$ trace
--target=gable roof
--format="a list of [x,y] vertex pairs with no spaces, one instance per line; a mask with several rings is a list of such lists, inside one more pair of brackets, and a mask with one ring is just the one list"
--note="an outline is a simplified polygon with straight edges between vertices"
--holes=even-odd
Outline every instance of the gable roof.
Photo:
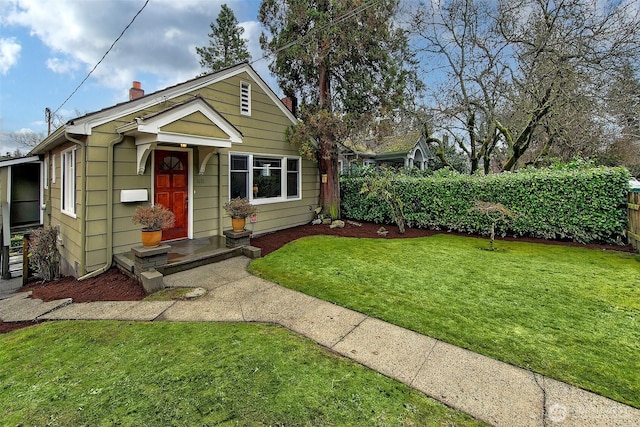
[[365,155],[373,157],[396,154],[403,155],[414,149],[422,140],[422,134],[418,131],[413,131],[405,134],[391,136],[385,137],[373,144],[367,144],[361,141],[347,141],[343,144],[345,148],[352,151],[356,154]]
[[[219,113],[201,96],[197,95],[189,99],[143,117],[137,118],[130,122],[116,128],[116,132],[123,135],[134,136],[136,141],[137,161],[138,174],[144,174],[147,157],[158,143],[187,143],[197,146],[200,153],[199,173],[203,174],[208,160],[213,153],[213,147],[220,147],[230,148],[233,143],[242,143],[242,133]],[[205,122],[204,126],[208,132],[197,132],[186,134],[182,132],[175,132],[171,130],[171,125],[187,117],[202,116]]]
[[41,154],[65,141],[64,134],[83,135],[91,135],[94,128],[118,118],[132,114],[155,106],[193,91],[224,80],[242,73],[247,73],[289,120],[293,124],[297,123],[296,118],[272,90],[248,63],[241,63],[216,72],[209,73],[170,87],[154,92],[133,100],[121,103],[72,119],[52,133],[32,150],[31,154]]
[[421,138],[421,132],[411,132],[403,135],[393,136],[383,138],[381,142],[377,147],[376,152],[378,154],[405,153],[414,148]]
[[184,142],[185,134],[180,134],[180,140],[175,140],[177,134],[165,131],[162,128],[194,113],[200,113],[214,126],[221,130],[224,136],[215,137],[200,135],[190,135],[191,139],[199,141],[197,145],[206,146],[221,146],[231,147],[231,143],[242,143],[242,133],[225,118],[203,98],[199,95],[159,111],[150,114],[118,127],[116,131],[123,134],[141,136],[148,135],[158,142]]

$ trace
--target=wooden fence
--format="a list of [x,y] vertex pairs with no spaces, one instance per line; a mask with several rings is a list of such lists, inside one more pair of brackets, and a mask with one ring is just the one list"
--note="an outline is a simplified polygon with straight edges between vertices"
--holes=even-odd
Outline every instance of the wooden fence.
[[629,229],[627,231],[627,235],[629,243],[638,251],[639,250],[640,236],[640,192],[629,192],[628,203]]

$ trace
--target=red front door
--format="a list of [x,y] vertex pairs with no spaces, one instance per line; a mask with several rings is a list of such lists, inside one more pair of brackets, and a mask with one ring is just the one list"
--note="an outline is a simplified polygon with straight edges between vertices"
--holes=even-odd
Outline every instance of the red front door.
[[188,237],[188,153],[180,151],[171,151],[155,150],[155,176],[154,203],[163,205],[175,214],[175,227],[163,230],[163,235],[162,240],[171,240]]

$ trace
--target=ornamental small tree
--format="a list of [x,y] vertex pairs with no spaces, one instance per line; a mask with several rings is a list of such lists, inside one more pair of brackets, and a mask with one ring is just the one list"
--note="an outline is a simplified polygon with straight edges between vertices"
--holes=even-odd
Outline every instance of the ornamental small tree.
[[474,201],[474,206],[468,210],[471,212],[479,212],[487,216],[491,220],[490,239],[490,246],[489,250],[494,251],[495,247],[494,243],[495,237],[495,228],[498,221],[504,221],[508,218],[514,218],[515,214],[503,205],[499,203],[480,201]]
[[403,209],[403,204],[401,198],[397,192],[397,186],[393,184],[394,170],[387,168],[382,168],[376,173],[365,177],[363,185],[359,194],[366,194],[366,197],[381,197],[389,207],[391,211],[393,221],[397,224],[400,234],[405,234],[405,219]]

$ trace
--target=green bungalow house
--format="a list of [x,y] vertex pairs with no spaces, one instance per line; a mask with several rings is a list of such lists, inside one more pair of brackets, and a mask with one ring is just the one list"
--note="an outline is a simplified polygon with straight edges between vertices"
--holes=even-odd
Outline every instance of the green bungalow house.
[[341,171],[344,172],[348,170],[350,166],[354,164],[374,166],[382,166],[403,167],[407,169],[416,168],[422,170],[426,169],[429,161],[433,159],[430,151],[421,132],[413,131],[405,134],[385,137],[375,143],[364,144],[347,141],[340,147],[339,154],[339,166]]
[[232,227],[222,205],[232,197],[247,197],[259,210],[246,229],[259,234],[308,223],[318,202],[320,184],[316,164],[303,158],[285,141],[285,128],[297,122],[294,115],[248,64],[239,64],[217,72],[207,74],[174,86],[145,95],[137,81],[130,90],[130,100],[71,120],[50,135],[30,152],[43,160],[43,186],[44,224],[59,227],[59,247],[63,261],[61,267],[62,274],[78,277],[93,274],[110,266],[115,255],[130,252],[131,248],[140,245],[140,230],[131,220],[136,206],[161,203],[176,214],[176,226],[162,234],[164,241],[178,241],[219,236]]

